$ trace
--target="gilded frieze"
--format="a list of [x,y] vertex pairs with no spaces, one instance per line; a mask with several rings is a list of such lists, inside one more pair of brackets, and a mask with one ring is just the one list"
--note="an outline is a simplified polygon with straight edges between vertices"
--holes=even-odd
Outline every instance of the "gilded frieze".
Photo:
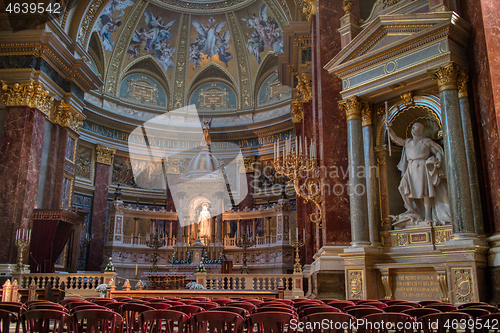
[[9,85],[3,82],[2,83],[1,97],[6,106],[27,106],[38,109],[48,117],[50,117],[52,103],[54,99],[53,97],[49,96],[49,91],[44,89],[42,83],[30,81],[32,82],[22,84],[16,83]]

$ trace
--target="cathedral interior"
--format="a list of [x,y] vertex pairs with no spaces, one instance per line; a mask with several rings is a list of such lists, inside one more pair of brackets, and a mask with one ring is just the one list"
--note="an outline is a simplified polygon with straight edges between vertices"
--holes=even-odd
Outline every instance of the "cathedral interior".
[[148,287],[162,288],[151,276],[193,278],[195,271],[206,273],[207,287],[220,276],[299,276],[293,295],[311,298],[441,300],[457,304],[471,302],[500,302],[500,88],[499,24],[498,0],[40,0],[36,7],[13,0],[3,0],[0,15],[0,283],[20,274],[96,274],[113,266],[119,279],[149,279]]

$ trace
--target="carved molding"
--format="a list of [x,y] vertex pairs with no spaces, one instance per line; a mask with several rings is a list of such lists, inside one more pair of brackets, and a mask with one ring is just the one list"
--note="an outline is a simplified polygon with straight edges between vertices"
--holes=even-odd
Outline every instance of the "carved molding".
[[363,299],[363,271],[361,270],[348,270],[348,278],[349,298],[352,299]]
[[452,268],[452,279],[454,299],[454,303],[465,303],[477,301],[474,296],[474,287],[472,269],[468,267],[461,267],[459,268]]
[[244,164],[245,168],[245,173],[254,172],[254,164],[256,161],[256,156],[250,156],[248,157],[243,157]]
[[362,103],[361,107],[362,117],[362,126],[368,126],[372,124],[372,107],[371,103],[367,102],[369,103]]
[[11,85],[6,84],[2,81],[1,98],[6,106],[26,106],[37,109],[44,113],[49,119],[51,108],[54,98],[49,95],[49,91],[44,89],[42,83],[30,81],[29,83],[21,84],[17,82]]
[[362,119],[362,115],[363,111],[368,112],[366,109],[369,108],[371,111],[371,103],[367,101],[363,100],[356,96],[354,96],[345,100],[339,101],[339,106],[342,110],[346,112],[347,121],[357,119]]
[[55,124],[58,124],[64,127],[67,127],[78,133],[82,125],[84,120],[86,119],[85,115],[75,108],[69,104],[65,103],[65,102],[61,100],[55,102],[54,108],[54,112],[52,120]]
[[405,105],[406,106],[410,106],[414,105],[413,94],[414,93],[410,91],[402,94],[400,96],[403,101]]
[[98,144],[96,147],[96,162],[99,163],[109,165],[113,164],[112,163],[113,156],[116,152],[116,149],[111,148]]
[[440,92],[445,90],[458,89],[457,84],[458,75],[460,68],[458,65],[453,62],[449,62],[449,63],[442,67],[436,70],[430,71],[429,70],[429,74],[432,78],[437,80],[439,91]]
[[295,123],[301,123],[303,119],[303,112],[302,103],[294,99],[291,100],[291,105],[290,112],[292,116],[292,122]]
[[459,98],[466,98],[468,95],[467,87],[467,83],[469,78],[468,75],[468,71],[465,69],[460,69],[458,75],[457,82],[458,90],[458,94]]

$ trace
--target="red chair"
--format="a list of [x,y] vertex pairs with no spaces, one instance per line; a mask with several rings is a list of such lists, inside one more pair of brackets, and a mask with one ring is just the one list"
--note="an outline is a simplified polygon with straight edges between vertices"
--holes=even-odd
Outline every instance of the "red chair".
[[241,302],[242,301],[251,303],[257,306],[261,305],[266,302],[260,300],[254,299],[240,299],[239,301]]
[[112,311],[112,310],[108,308],[103,306],[99,306],[94,304],[89,304],[87,305],[81,305],[73,308],[70,312],[72,314],[84,310],[99,310]]
[[373,314],[377,314],[384,313],[384,311],[380,309],[375,308],[363,307],[357,307],[359,308],[354,308],[349,310],[347,313],[359,319],[365,316]]
[[15,333],[19,332],[19,318],[16,314],[16,313],[6,310],[1,310],[0,308],[0,329],[2,333],[9,333],[10,331],[10,326],[11,322],[16,322],[18,323],[16,326]]
[[85,300],[80,298],[68,298],[70,299],[65,299],[60,301],[59,304],[63,306],[65,306],[67,304],[75,302],[83,302],[87,303],[89,302]]
[[[295,310],[296,308],[292,305],[287,305],[283,303],[271,302],[269,303],[265,303],[260,306],[259,307],[259,308],[272,307],[277,307],[290,309]],[[318,306],[318,304],[315,304],[311,306]]]
[[468,302],[470,303],[465,303],[458,306],[457,305],[457,309],[459,309],[471,307],[476,306],[480,306],[484,305],[489,306],[489,304],[484,302]]
[[186,304],[180,301],[168,300],[167,300],[163,303],[169,304],[173,306],[181,306],[186,305]]
[[442,303],[441,301],[433,300],[426,300],[417,302],[419,304],[423,307],[424,307],[429,304],[438,303]]
[[[352,329],[351,329],[356,322],[356,318],[348,314],[342,313],[316,313],[305,316],[301,321],[304,326],[303,333],[352,333]],[[322,327],[321,325],[317,325],[310,328],[306,325],[309,323],[322,323],[324,320],[328,323],[333,323],[333,325],[328,325],[328,327]],[[338,324],[337,328],[336,329],[335,324]]]
[[114,300],[116,300],[118,302],[122,302],[127,300],[131,300],[133,298],[125,296],[121,296],[119,297],[115,297]]
[[130,303],[126,303],[121,306],[119,311],[122,316],[124,320],[125,330],[126,333],[130,333],[135,332],[139,330],[139,323],[137,319],[140,313],[151,310],[156,310],[149,306],[141,304]]
[[497,307],[489,305],[478,305],[470,307],[473,308],[478,308],[488,310],[491,314],[496,313],[500,310]]
[[378,308],[372,305],[357,305],[353,306],[345,307],[345,308],[341,310],[346,313],[350,310],[352,309],[365,308],[369,308],[378,309]]
[[85,301],[77,301],[73,302],[70,302],[64,305],[67,309],[71,311],[73,308],[78,306],[85,305],[91,305],[98,306],[97,304]]
[[[380,314],[375,314],[367,315],[363,318],[365,322],[362,331],[365,333],[385,333],[389,331],[396,333],[401,333],[405,332],[412,333],[413,331],[415,320],[410,315],[397,313],[382,313]],[[390,322],[392,326],[388,326]]]
[[326,304],[321,301],[310,300],[306,301],[302,301],[293,303],[293,306],[297,309],[305,305],[315,304],[318,305],[324,305]]
[[175,329],[175,331],[179,332],[183,332],[184,327],[188,324],[189,320],[189,316],[183,313],[178,311],[168,310],[152,310],[143,312],[139,316],[139,321],[142,333],[154,333],[163,332],[161,328],[164,327],[166,328],[166,333],[173,333]]
[[155,303],[151,303],[147,305],[157,310],[163,310],[168,309],[172,307],[173,306],[167,303],[161,303],[157,302]]
[[233,302],[233,300],[229,299],[213,299],[212,302],[214,302],[222,306],[224,306],[229,303]]
[[57,303],[51,304],[45,304],[41,303],[43,304],[33,304],[30,308],[30,310],[43,310],[41,309],[48,310],[53,310],[60,311],[64,312],[69,313],[69,310],[63,306],[56,304]]
[[395,304],[397,305],[392,305],[388,306],[383,309],[386,313],[400,313],[405,310],[413,309],[415,308],[409,305],[403,305]]
[[356,304],[359,304],[361,302],[366,301],[368,300],[362,299],[349,299],[346,301],[350,301]]
[[[283,333],[297,332],[296,326],[294,327],[293,322],[298,323],[298,319],[295,315],[288,313],[256,313],[248,317],[246,324],[248,332],[266,333],[270,332]],[[294,321],[291,323],[292,319]],[[255,331],[255,326],[257,328]]]
[[341,300],[335,299],[322,299],[321,301],[326,304],[326,303],[331,302],[337,302]]
[[297,314],[295,310],[284,307],[260,307],[262,308],[257,308],[255,311],[255,313],[261,313],[274,312],[278,312],[289,313],[295,315]]
[[281,303],[289,305],[293,305],[295,302],[291,300],[279,299],[274,298],[270,298],[268,299],[264,299],[262,300],[266,303],[270,302]]
[[407,314],[417,319],[423,316],[431,314],[441,313],[441,311],[436,309],[426,308],[412,308],[414,309],[410,309],[402,311],[402,313]]
[[208,302],[211,300],[209,298],[203,297],[192,297],[190,298],[197,301]]
[[299,318],[303,318],[305,316],[316,313],[327,312],[334,313],[338,313],[342,312],[342,311],[336,308],[330,306],[324,305],[320,306],[308,307],[299,312]]
[[200,307],[206,310],[206,311],[211,310],[215,308],[220,307],[220,305],[216,303],[210,302],[197,302],[199,303],[195,303],[192,305]]
[[23,313],[22,318],[23,332],[36,333],[63,333],[65,330],[70,333],[71,327],[71,318],[67,312],[60,311],[54,310],[46,310],[42,309],[40,310],[30,310]]
[[232,333],[236,333],[241,332],[243,327],[244,319],[239,315],[235,313],[219,311],[209,311],[193,314],[190,321],[194,333],[212,333],[217,332]]
[[361,302],[356,305],[361,306],[365,306],[369,305],[375,307],[379,309],[383,309],[388,306],[387,305],[387,304],[379,302]]
[[190,316],[197,313],[203,312],[206,310],[201,307],[194,305],[178,305],[176,306],[172,306],[172,307],[168,309],[170,310],[182,312],[189,316]]
[[242,308],[248,311],[249,313],[253,313],[257,307],[254,304],[246,302],[233,302],[228,305],[232,307],[237,307]]
[[492,331],[496,333],[497,332],[499,331],[500,315],[500,313],[491,313],[493,314],[486,315],[478,318],[476,322],[480,321],[479,322],[483,325],[482,326],[479,330],[479,328],[476,329],[476,333],[488,333]]
[[149,302],[157,300],[159,298],[153,297],[144,297],[140,299],[143,301]]
[[35,301],[29,301],[25,303],[25,306],[29,309],[31,305],[36,304],[43,304],[41,303],[50,304],[58,304],[51,301],[41,300],[37,300]]
[[92,301],[92,303],[99,305],[103,305],[104,306],[109,303],[114,302],[119,302],[114,299],[106,298],[100,298],[102,299]]
[[457,309],[456,306],[452,305],[443,305],[435,304],[431,304],[424,307],[425,308],[431,308],[440,310],[442,312],[451,312]]
[[456,312],[465,313],[471,315],[474,319],[490,314],[490,312],[484,309],[474,308],[466,308],[462,309],[458,309],[452,312]]
[[356,306],[354,305],[356,304],[350,301],[340,301],[336,302],[328,302],[327,305],[337,308],[341,310],[344,310],[344,308],[352,306]]
[[111,302],[109,303],[103,305],[103,306],[118,313],[121,313],[120,309],[122,305],[124,305],[128,303],[120,302]]
[[419,303],[407,301],[398,301],[397,303],[393,303],[389,305],[405,305],[410,306],[414,308],[420,308],[422,307]]
[[238,314],[244,318],[246,318],[250,315],[249,311],[246,310],[242,308],[229,306],[222,306],[218,308],[217,308],[211,311],[221,311],[234,313]]
[[74,320],[74,329],[75,333],[92,332],[106,333],[110,333],[121,332],[121,325],[123,321],[122,317],[118,314],[109,310],[95,309],[89,309],[75,312],[73,316]]
[[199,301],[192,299],[181,299],[180,301],[184,303],[186,305],[190,305],[194,303],[196,303]]
[[167,302],[170,300],[160,298],[156,298],[149,301],[151,303],[158,303]]
[[[22,314],[27,310],[24,304],[16,302],[1,302],[0,305],[0,310],[3,311],[11,313],[12,315],[9,320],[15,321],[16,325],[15,332],[19,332],[20,319]],[[6,332],[4,331],[2,330],[2,332]],[[1,323],[5,324],[4,322]]]
[[[446,313],[439,313],[426,315],[418,318],[417,322],[422,323],[423,331],[426,333],[443,333],[447,332],[452,333],[456,333],[457,329],[456,325],[452,325],[453,322],[460,324],[461,321],[465,321],[465,323],[474,319],[469,315],[464,313],[454,312],[450,312]],[[471,327],[466,324],[460,332],[471,333]],[[438,323],[437,327],[431,324],[436,322]],[[445,325],[447,323],[450,325]]]

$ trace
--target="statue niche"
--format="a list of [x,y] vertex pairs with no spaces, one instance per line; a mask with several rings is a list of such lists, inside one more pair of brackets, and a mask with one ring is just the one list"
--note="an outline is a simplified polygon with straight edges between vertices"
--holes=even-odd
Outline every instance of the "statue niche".
[[402,157],[397,167],[403,174],[398,188],[407,211],[396,216],[390,215],[393,221],[393,227],[400,228],[423,225],[442,225],[451,223],[451,213],[448,198],[446,178],[442,168],[444,161],[444,152],[442,147],[430,138],[424,136],[424,125],[416,121],[411,128],[412,138],[404,139],[397,136],[393,129],[389,126],[389,134],[395,143],[403,147]]

